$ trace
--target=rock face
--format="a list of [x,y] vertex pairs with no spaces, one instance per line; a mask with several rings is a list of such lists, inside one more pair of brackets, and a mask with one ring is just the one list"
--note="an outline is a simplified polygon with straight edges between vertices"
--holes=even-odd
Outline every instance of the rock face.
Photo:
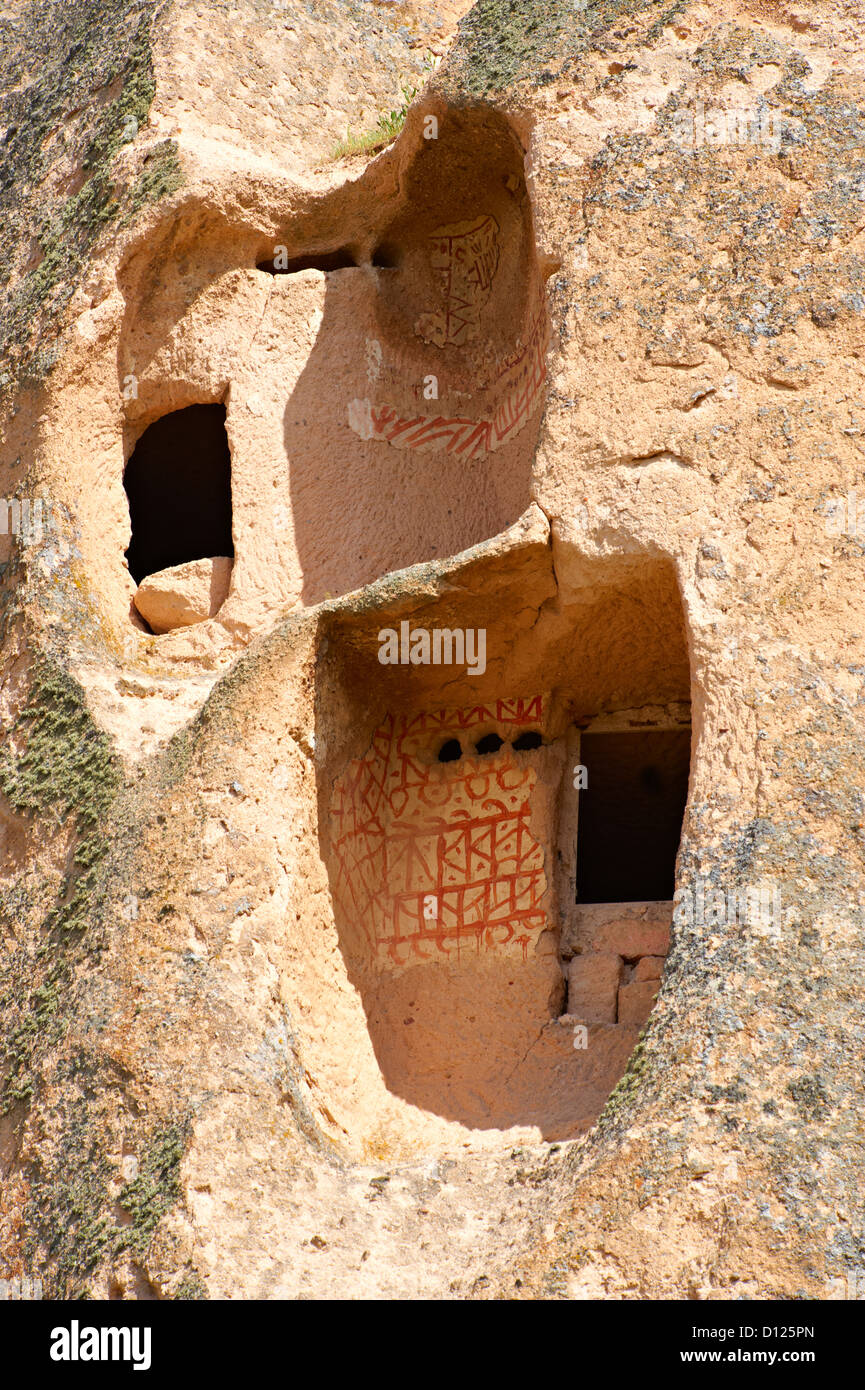
[[233,561],[226,556],[189,562],[150,574],[137,588],[133,601],[138,612],[146,621],[154,633],[159,634],[201,622],[216,615],[224,603],[229,591]]
[[[3,18],[4,213],[14,190],[0,312],[9,346],[0,389],[0,1267],[58,1297],[395,1297],[824,1298],[862,1286],[863,1070],[859,988],[865,965],[863,315],[862,15],[838,0],[771,6],[746,0],[379,4],[86,0],[80,5],[17,7]],[[206,416],[217,435],[221,497],[210,498],[195,433]],[[172,510],[171,553],[161,555],[173,470],[192,511]],[[182,516],[221,536],[194,545]]]

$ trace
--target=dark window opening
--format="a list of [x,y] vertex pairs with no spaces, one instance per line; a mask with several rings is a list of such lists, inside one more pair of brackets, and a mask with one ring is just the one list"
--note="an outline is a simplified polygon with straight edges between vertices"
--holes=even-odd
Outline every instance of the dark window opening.
[[475,749],[478,754],[484,755],[498,752],[503,745],[503,739],[497,734],[493,732],[482,737],[475,745]]
[[131,540],[126,555],[131,575],[138,585],[148,575],[192,560],[222,556],[233,557],[230,454],[225,427],[225,406],[198,404],[165,415],[145,429],[125,467],[124,482],[130,510]]
[[647,732],[586,733],[581,738],[580,760],[587,770],[587,788],[580,790],[577,845],[577,900],[582,903],[661,901],[673,899],[676,858],[687,797],[690,754],[690,730],[659,730]]
[[305,255],[285,260],[281,257],[278,265],[275,258],[258,262],[256,268],[272,275],[291,274],[310,269],[314,269],[326,272],[357,266],[357,260],[350,248],[341,248],[331,252]]
[[373,250],[372,263],[373,267],[388,269],[398,268],[401,260],[400,250],[395,245],[388,243],[382,243]]
[[438,759],[441,763],[456,761],[462,756],[462,750],[459,741],[455,739],[451,739],[444,743],[440,749],[438,755]]
[[518,736],[512,743],[512,747],[517,751],[527,751],[536,749],[542,745],[542,738],[540,733],[536,731],[526,731]]

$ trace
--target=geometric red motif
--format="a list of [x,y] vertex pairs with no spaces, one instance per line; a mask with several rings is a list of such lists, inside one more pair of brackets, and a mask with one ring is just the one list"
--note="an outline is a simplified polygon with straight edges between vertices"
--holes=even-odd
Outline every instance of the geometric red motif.
[[331,810],[337,871],[334,892],[340,912],[366,934],[372,954],[395,965],[444,956],[457,959],[468,950],[525,955],[530,944],[547,923],[542,903],[546,887],[543,849],[529,829],[530,798],[535,782],[534,768],[520,765],[507,746],[496,755],[466,756],[451,765],[430,760],[431,750],[475,725],[496,723],[505,734],[542,721],[542,697],[498,701],[468,709],[427,712],[410,718],[389,716],[375,734],[368,754],[350,764],[335,786]]
[[467,461],[496,451],[518,434],[539,406],[546,373],[547,326],[542,310],[536,318],[527,344],[505,368],[500,384],[501,402],[493,417],[479,420],[464,416],[424,415],[404,416],[397,408],[387,404],[371,406],[362,437],[383,440],[400,449],[443,451]]

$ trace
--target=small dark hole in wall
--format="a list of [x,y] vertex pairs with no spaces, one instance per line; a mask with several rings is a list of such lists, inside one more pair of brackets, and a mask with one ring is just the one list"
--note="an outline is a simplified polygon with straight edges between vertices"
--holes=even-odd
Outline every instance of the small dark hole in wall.
[[536,731],[526,731],[520,735],[513,741],[512,746],[516,751],[527,751],[539,748],[542,744],[542,738],[540,733]]
[[382,243],[374,251],[372,257],[372,263],[374,267],[386,269],[398,268],[401,261],[401,255],[399,250],[394,244]]
[[455,739],[451,739],[444,743],[440,749],[438,755],[439,762],[450,762],[458,760],[462,754],[462,750],[459,741]]
[[483,755],[497,752],[503,745],[503,740],[499,735],[493,732],[482,737],[475,745],[476,752]]
[[137,585],[150,574],[197,559],[221,556],[233,557],[230,454],[225,427],[225,405],[198,404],[169,414],[151,424],[140,437],[124,471],[124,485],[128,498],[132,537],[126,555],[131,574]]
[[341,248],[332,252],[313,254],[286,259],[273,259],[257,262],[256,269],[274,275],[291,274],[310,269],[326,272],[357,266],[357,260],[349,248]]

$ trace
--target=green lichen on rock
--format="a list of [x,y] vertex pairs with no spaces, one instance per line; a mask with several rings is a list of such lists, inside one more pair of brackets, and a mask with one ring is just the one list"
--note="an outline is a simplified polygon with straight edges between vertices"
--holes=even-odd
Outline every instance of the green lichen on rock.
[[158,1223],[180,1196],[179,1166],[185,1149],[189,1127],[182,1124],[172,1124],[154,1133],[140,1160],[138,1176],[124,1186],[117,1200],[120,1208],[131,1217],[131,1224],[121,1229],[114,1241],[116,1253],[127,1249],[139,1258],[144,1257]]
[[646,1079],[648,1071],[648,1059],[645,1048],[644,1033],[642,1031],[630,1057],[625,1071],[610,1094],[598,1122],[599,1127],[620,1118],[622,1112],[630,1101],[634,1098]]
[[[12,733],[24,739],[23,751],[16,757],[7,747],[0,754],[0,787],[16,813],[29,816],[55,813],[62,821],[74,810],[80,829],[90,832],[102,822],[115,797],[120,781],[119,766],[108,737],[95,725],[85,703],[84,692],[75,680],[51,659],[43,658],[32,668],[30,694]],[[92,863],[92,850],[83,857]]]
[[164,140],[154,147],[145,158],[142,171],[133,188],[128,201],[128,206],[123,219],[124,223],[132,220],[137,212],[146,204],[156,202],[174,192],[182,185],[183,177],[178,155],[178,144],[172,140]]
[[528,81],[535,87],[566,71],[571,61],[584,50],[603,45],[614,25],[623,20],[640,20],[646,30],[645,41],[650,41],[686,7],[686,0],[586,0],[585,5],[574,0],[478,0],[461,23],[444,85],[457,85],[469,98],[486,98]]
[[[163,1122],[142,1139],[139,1174],[114,1197],[111,1188],[118,1175],[96,1136],[89,1100],[79,1095],[62,1118],[68,1162],[57,1164],[50,1173],[38,1171],[31,1179],[29,1200],[24,1214],[27,1233],[23,1251],[32,1267],[43,1266],[52,1296],[68,1298],[92,1297],[89,1284],[95,1271],[129,1255],[139,1266],[145,1260],[156,1226],[180,1198],[179,1166],[189,1137],[187,1120]],[[178,1298],[207,1298],[207,1291],[195,1272],[190,1270],[174,1295]]]
[[[76,840],[71,862],[44,925],[45,932],[36,963],[31,962],[22,978],[12,974],[10,988],[0,1000],[0,1012],[7,1020],[2,1048],[5,1075],[0,1093],[0,1114],[32,1095],[32,1060],[36,1044],[45,1047],[61,1038],[65,1029],[60,1003],[71,973],[71,959],[64,945],[70,935],[84,932],[102,892],[102,868],[108,845],[106,821],[122,782],[119,766],[107,736],[93,724],[80,687],[58,664],[43,657],[31,671],[29,698],[12,732],[11,745],[0,751],[0,789],[15,812],[59,827],[74,817]],[[18,755],[11,749],[21,744]]]
[[539,5],[533,0],[479,0],[461,23],[451,68],[467,95],[480,97],[503,91],[530,75],[536,83],[540,78],[539,65],[549,60],[568,43],[573,32],[586,24],[586,15],[575,7],[571,0],[550,0]]
[[64,312],[106,226],[117,219],[128,220],[143,204],[177,188],[180,176],[175,151],[157,146],[131,190],[117,185],[114,158],[146,121],[155,92],[150,36],[163,6],[130,4],[129,0],[84,0],[73,6],[33,0],[0,20],[0,45],[4,52],[4,73],[0,78],[0,123],[6,130],[0,149],[0,215],[6,232],[0,254],[0,332],[5,362],[0,378],[0,391],[12,389],[17,379],[43,377],[56,359],[56,344],[52,341],[62,326]]

